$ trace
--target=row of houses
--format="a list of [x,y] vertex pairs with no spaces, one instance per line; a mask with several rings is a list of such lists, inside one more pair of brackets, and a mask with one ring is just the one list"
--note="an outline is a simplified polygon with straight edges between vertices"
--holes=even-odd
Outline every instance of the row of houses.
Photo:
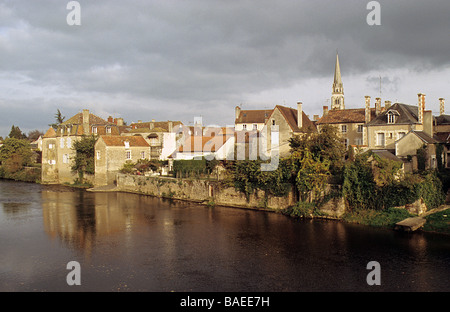
[[370,95],[365,97],[365,102],[361,108],[346,109],[338,55],[336,57],[335,71],[331,99],[331,107],[324,106],[322,116],[315,115],[312,121],[303,110],[303,102],[298,102],[295,108],[278,105],[271,109],[255,110],[244,110],[236,105],[234,127],[204,127],[201,118],[196,119],[193,126],[184,125],[181,121],[140,121],[126,125],[123,119],[110,116],[105,120],[93,114],[85,109],[61,124],[55,129],[51,127],[43,137],[42,144],[42,183],[71,183],[76,177],[71,168],[74,155],[73,143],[86,135],[97,135],[98,139],[95,145],[95,174],[92,182],[96,185],[104,185],[113,183],[119,170],[128,162],[135,162],[141,159],[154,160],[166,160],[170,163],[175,160],[190,159],[205,157],[209,159],[254,159],[259,156],[269,157],[275,149],[281,158],[290,153],[289,139],[294,136],[300,136],[310,132],[320,132],[325,125],[331,125],[337,127],[345,148],[353,148],[357,152],[371,150],[384,157],[404,162],[406,170],[414,170],[417,166],[416,152],[420,147],[427,146],[427,167],[435,168],[437,164],[436,145],[442,143],[445,147],[442,157],[445,162],[446,167],[450,167],[449,137],[450,129],[450,116],[445,114],[445,100],[440,98],[440,116],[433,116],[431,111],[426,109],[425,94],[418,94],[418,103],[413,105],[386,101],[383,106],[380,98],[376,98],[373,108]]

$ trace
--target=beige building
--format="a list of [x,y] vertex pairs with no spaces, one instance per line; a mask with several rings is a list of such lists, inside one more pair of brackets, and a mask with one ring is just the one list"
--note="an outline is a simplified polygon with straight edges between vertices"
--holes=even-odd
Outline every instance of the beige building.
[[157,160],[167,160],[170,155],[176,150],[176,142],[179,137],[178,129],[183,125],[181,121],[157,121],[153,120],[150,122],[139,122],[130,124],[131,130],[123,135],[131,136],[137,134],[143,136],[150,146],[151,151],[150,154],[150,159]]
[[[292,108],[279,105],[275,106],[272,112],[269,116],[261,133],[262,139],[267,147],[267,154],[271,155],[274,146],[278,146],[279,156],[281,157],[285,157],[289,155],[290,151],[289,139],[294,136],[298,135],[302,135],[308,132],[316,132],[317,130],[316,126],[308,117],[303,110],[301,102],[297,102],[297,109]],[[278,140],[273,136],[278,134]]]
[[265,127],[266,122],[274,109],[264,110],[242,110],[239,106],[235,106],[235,131],[260,131]]
[[99,137],[95,145],[95,178],[94,185],[99,186],[113,184],[116,179],[116,175],[126,162],[135,163],[141,159],[150,159],[150,146],[146,140],[141,136],[122,136],[118,135],[110,136],[104,135]]
[[[56,130],[51,127],[43,137],[42,144],[42,183],[47,184],[53,184],[72,183],[78,176],[72,172],[72,160],[75,155],[73,147],[74,142],[78,141],[85,135],[120,135],[120,129],[116,124],[108,122],[84,109],[83,111],[75,115],[59,125]],[[85,178],[93,180],[93,177],[85,177]]]
[[432,112],[425,110],[425,94],[418,94],[419,102],[417,106],[398,103],[391,105],[385,106],[384,111],[380,112],[375,118],[366,124],[366,138],[365,145],[367,145],[369,149],[386,149],[391,151],[395,151],[395,142],[400,139],[412,130],[417,131],[422,131],[433,138],[433,119]]
[[[426,148],[426,154],[425,169],[433,169],[437,168],[436,149],[436,145],[440,143],[436,138],[432,137],[424,132],[412,130],[400,139],[395,142],[395,155],[404,161],[405,165],[406,171],[410,172],[418,168],[417,157],[417,150],[425,146]],[[443,160],[446,155],[441,155]]]

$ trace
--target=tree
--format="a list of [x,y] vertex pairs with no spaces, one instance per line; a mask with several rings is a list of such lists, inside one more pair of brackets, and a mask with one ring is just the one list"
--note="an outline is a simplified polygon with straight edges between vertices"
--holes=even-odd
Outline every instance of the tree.
[[21,139],[25,139],[26,137],[27,136],[23,133],[22,132],[18,126],[17,127],[13,125],[12,124],[11,130],[8,136],[10,138]]
[[310,195],[314,195],[316,199],[324,191],[330,172],[330,161],[326,159],[322,161],[319,159],[314,159],[312,153],[306,148],[302,150],[296,150],[290,155],[291,169],[297,190],[299,191],[299,196],[301,201],[306,201]]
[[36,129],[37,130],[35,130],[28,132],[28,140],[32,142],[38,139],[39,137],[44,135],[44,133]]
[[292,137],[289,141],[291,152],[309,150],[312,158],[320,162],[329,161],[329,168],[332,175],[340,175],[343,169],[344,162],[344,158],[346,151],[344,144],[342,142],[337,128],[331,125],[323,125],[319,133],[308,133],[302,136],[298,136]]
[[73,144],[73,148],[75,151],[75,156],[71,167],[72,171],[78,173],[80,183],[84,183],[84,174],[95,174],[95,158],[94,160],[95,153],[95,144],[98,137],[94,135],[90,136],[84,136]]
[[49,124],[49,126],[53,127],[56,130],[60,124],[64,122],[65,118],[65,116],[62,116],[62,114],[58,108],[57,111],[54,116],[55,116],[56,123]]
[[3,164],[15,154],[20,156],[22,165],[27,165],[31,163],[31,158],[32,154],[30,145],[28,141],[24,139],[7,138],[0,149],[0,162]]

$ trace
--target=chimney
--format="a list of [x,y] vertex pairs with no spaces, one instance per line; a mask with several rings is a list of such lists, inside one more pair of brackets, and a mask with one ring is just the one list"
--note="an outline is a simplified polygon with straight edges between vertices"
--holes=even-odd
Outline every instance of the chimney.
[[423,132],[424,132],[430,136],[433,137],[433,118],[431,109],[423,112]]
[[319,115],[313,115],[313,121],[317,121],[319,119]]
[[142,123],[142,120],[138,120],[138,123]]
[[328,106],[323,106],[323,116],[326,116],[328,113]]
[[381,98],[376,98],[375,107],[375,113],[377,117],[381,112]]
[[423,118],[425,107],[425,94],[421,93],[420,93],[418,95],[418,120],[419,124],[423,124],[424,118]]
[[239,117],[241,110],[242,109],[238,106],[236,106],[235,109],[235,119],[237,120]]
[[90,133],[89,128],[89,116],[90,114],[88,109],[83,109],[82,114],[82,120],[83,126],[82,124],[84,134],[86,134],[86,135]]
[[370,103],[371,97],[369,96],[365,96],[365,122],[366,124],[370,122],[371,120],[371,116]]
[[172,133],[173,131],[173,122],[172,121],[168,121],[168,132]]
[[113,117],[111,116],[109,116],[107,121],[110,123],[113,123]]
[[302,102],[297,102],[297,124],[299,129],[301,129],[303,125],[302,123],[303,119],[303,113],[302,106]]
[[116,124],[119,126],[123,126],[124,124],[123,118],[117,118],[116,120]]
[[440,115],[444,115],[445,113],[445,99],[443,98],[441,98],[439,99],[440,103]]
[[391,105],[391,101],[385,101],[385,110],[388,110],[389,109]]

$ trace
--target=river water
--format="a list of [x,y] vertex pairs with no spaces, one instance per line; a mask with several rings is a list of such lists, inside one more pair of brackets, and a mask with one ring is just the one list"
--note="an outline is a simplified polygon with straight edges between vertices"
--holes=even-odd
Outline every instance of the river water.
[[[220,207],[210,207],[179,201],[169,201],[142,195],[119,193],[95,193],[59,186],[49,186],[0,180],[0,291],[84,291],[235,292],[386,291],[430,291],[437,292],[450,290],[450,236],[427,233],[407,234],[332,221],[300,221],[275,213]],[[66,277],[74,271],[66,266],[71,260],[80,263],[79,274],[81,285],[69,286]],[[366,268],[370,261],[378,261],[381,285],[368,285],[367,276],[375,272],[374,267]]]

